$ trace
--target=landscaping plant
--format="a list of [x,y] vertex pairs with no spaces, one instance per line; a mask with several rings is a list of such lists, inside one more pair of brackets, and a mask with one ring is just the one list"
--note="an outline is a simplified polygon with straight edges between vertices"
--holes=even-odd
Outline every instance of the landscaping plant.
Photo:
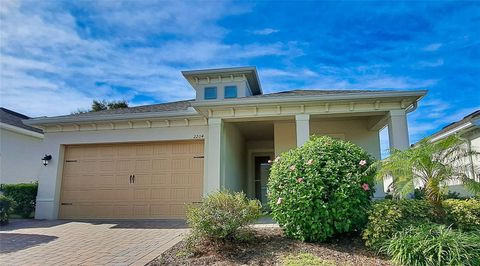
[[343,233],[361,229],[365,225],[367,218],[367,211],[371,203],[370,199],[373,194],[373,173],[368,171],[369,167],[373,160],[366,151],[356,145],[346,141],[334,139],[326,136],[313,137],[301,147],[289,151],[280,155],[272,164],[268,187],[268,198],[273,217],[283,229],[287,236],[304,241],[322,241],[338,233]]
[[369,212],[368,220],[368,224],[363,232],[362,236],[365,241],[366,246],[377,250],[383,243],[391,238],[398,232],[409,226],[433,222],[435,216],[430,204],[424,200],[408,199],[402,199],[400,200],[383,200],[374,202],[373,206]]
[[[442,217],[444,214],[441,201],[447,189],[446,184],[450,181],[454,180],[462,182],[467,189],[475,193],[480,193],[480,183],[470,178],[468,173],[472,171],[473,166],[467,162],[470,155],[478,158],[478,152],[469,150],[462,139],[457,136],[452,136],[443,139],[437,142],[432,142],[428,139],[422,140],[418,145],[404,151],[396,150],[392,150],[391,156],[382,161],[378,162],[379,170],[376,177],[381,180],[387,176],[391,176],[393,180],[395,196],[402,198],[414,191],[414,181],[421,181],[424,185],[425,195],[425,199],[431,203],[435,209],[437,216]],[[478,168],[473,170],[478,173]]]
[[454,227],[465,231],[478,230],[480,231],[480,200],[473,199],[463,200],[454,199],[451,199],[443,201],[443,206],[445,210],[446,216],[446,222],[453,225]]
[[2,191],[5,196],[11,198],[13,201],[13,213],[19,215],[23,218],[30,218],[35,208],[36,199],[38,187],[38,183],[36,182],[34,183],[10,184],[2,184],[0,187],[0,191]]
[[391,257],[392,262],[399,265],[424,266],[440,266],[447,265],[470,266],[476,266],[480,265],[480,234],[476,233],[463,232],[449,228],[444,225],[430,224],[419,226],[412,226],[396,234],[389,240],[383,243],[380,250]]
[[258,200],[249,200],[244,193],[240,192],[231,193],[227,191],[220,191],[208,195],[204,198],[202,203],[188,206],[186,214],[188,224],[191,228],[193,235],[189,238],[201,238],[216,241],[238,240],[240,238],[244,238],[246,233],[245,231],[247,226],[259,218],[261,214],[261,206]]
[[9,215],[11,210],[12,200],[9,198],[3,195],[0,195],[0,225],[3,225],[8,224],[9,220]]

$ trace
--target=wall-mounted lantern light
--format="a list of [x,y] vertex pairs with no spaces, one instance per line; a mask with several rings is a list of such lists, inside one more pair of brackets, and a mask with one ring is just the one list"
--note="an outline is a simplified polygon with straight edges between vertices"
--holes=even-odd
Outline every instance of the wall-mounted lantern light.
[[49,155],[46,154],[42,159],[44,167],[45,166],[47,166],[49,161],[53,158],[51,157],[53,156]]

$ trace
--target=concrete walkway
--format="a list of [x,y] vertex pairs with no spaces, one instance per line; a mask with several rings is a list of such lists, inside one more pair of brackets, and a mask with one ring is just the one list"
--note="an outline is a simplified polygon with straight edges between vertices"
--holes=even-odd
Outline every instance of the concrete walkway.
[[188,230],[183,221],[175,220],[113,221],[49,221],[27,220],[12,220],[9,225],[0,227],[0,265],[144,265],[149,262],[180,241],[182,237]]

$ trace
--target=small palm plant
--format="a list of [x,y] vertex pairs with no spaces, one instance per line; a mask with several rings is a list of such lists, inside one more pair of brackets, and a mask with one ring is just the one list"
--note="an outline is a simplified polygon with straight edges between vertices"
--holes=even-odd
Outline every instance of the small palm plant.
[[393,150],[392,154],[387,159],[378,162],[379,169],[376,175],[377,179],[383,180],[384,177],[389,176],[393,177],[393,195],[398,198],[402,198],[413,192],[415,183],[422,182],[425,188],[425,197],[436,209],[438,215],[443,214],[442,205],[442,199],[449,181],[458,180],[469,190],[474,193],[480,193],[480,183],[468,174],[473,172],[474,176],[478,171],[470,161],[471,156],[476,159],[480,153],[469,149],[464,140],[457,136],[452,136],[433,143],[428,139],[424,139],[417,145],[404,151],[397,150]]

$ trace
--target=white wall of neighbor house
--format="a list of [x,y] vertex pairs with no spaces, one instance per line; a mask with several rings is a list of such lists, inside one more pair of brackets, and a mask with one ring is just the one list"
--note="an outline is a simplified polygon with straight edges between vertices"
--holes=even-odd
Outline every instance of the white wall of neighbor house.
[[2,128],[0,130],[0,183],[5,184],[30,183],[38,180],[39,172],[42,166],[43,167],[41,159],[44,154],[42,154],[41,147],[43,139],[41,138],[15,132]]
[[[184,127],[180,126],[176,127],[152,128],[139,128],[108,130],[75,131],[73,132],[54,132],[46,133],[41,149],[41,154],[52,154],[52,159],[46,167],[42,166],[39,175],[39,186],[35,216],[36,219],[56,219],[58,215],[60,191],[62,177],[63,163],[63,156],[65,145],[74,144],[113,143],[138,142],[164,141],[183,140],[190,140],[197,136],[207,136],[208,130],[208,126],[192,126]],[[206,189],[207,178],[204,178],[204,194]],[[208,146],[206,140],[204,145]]]

